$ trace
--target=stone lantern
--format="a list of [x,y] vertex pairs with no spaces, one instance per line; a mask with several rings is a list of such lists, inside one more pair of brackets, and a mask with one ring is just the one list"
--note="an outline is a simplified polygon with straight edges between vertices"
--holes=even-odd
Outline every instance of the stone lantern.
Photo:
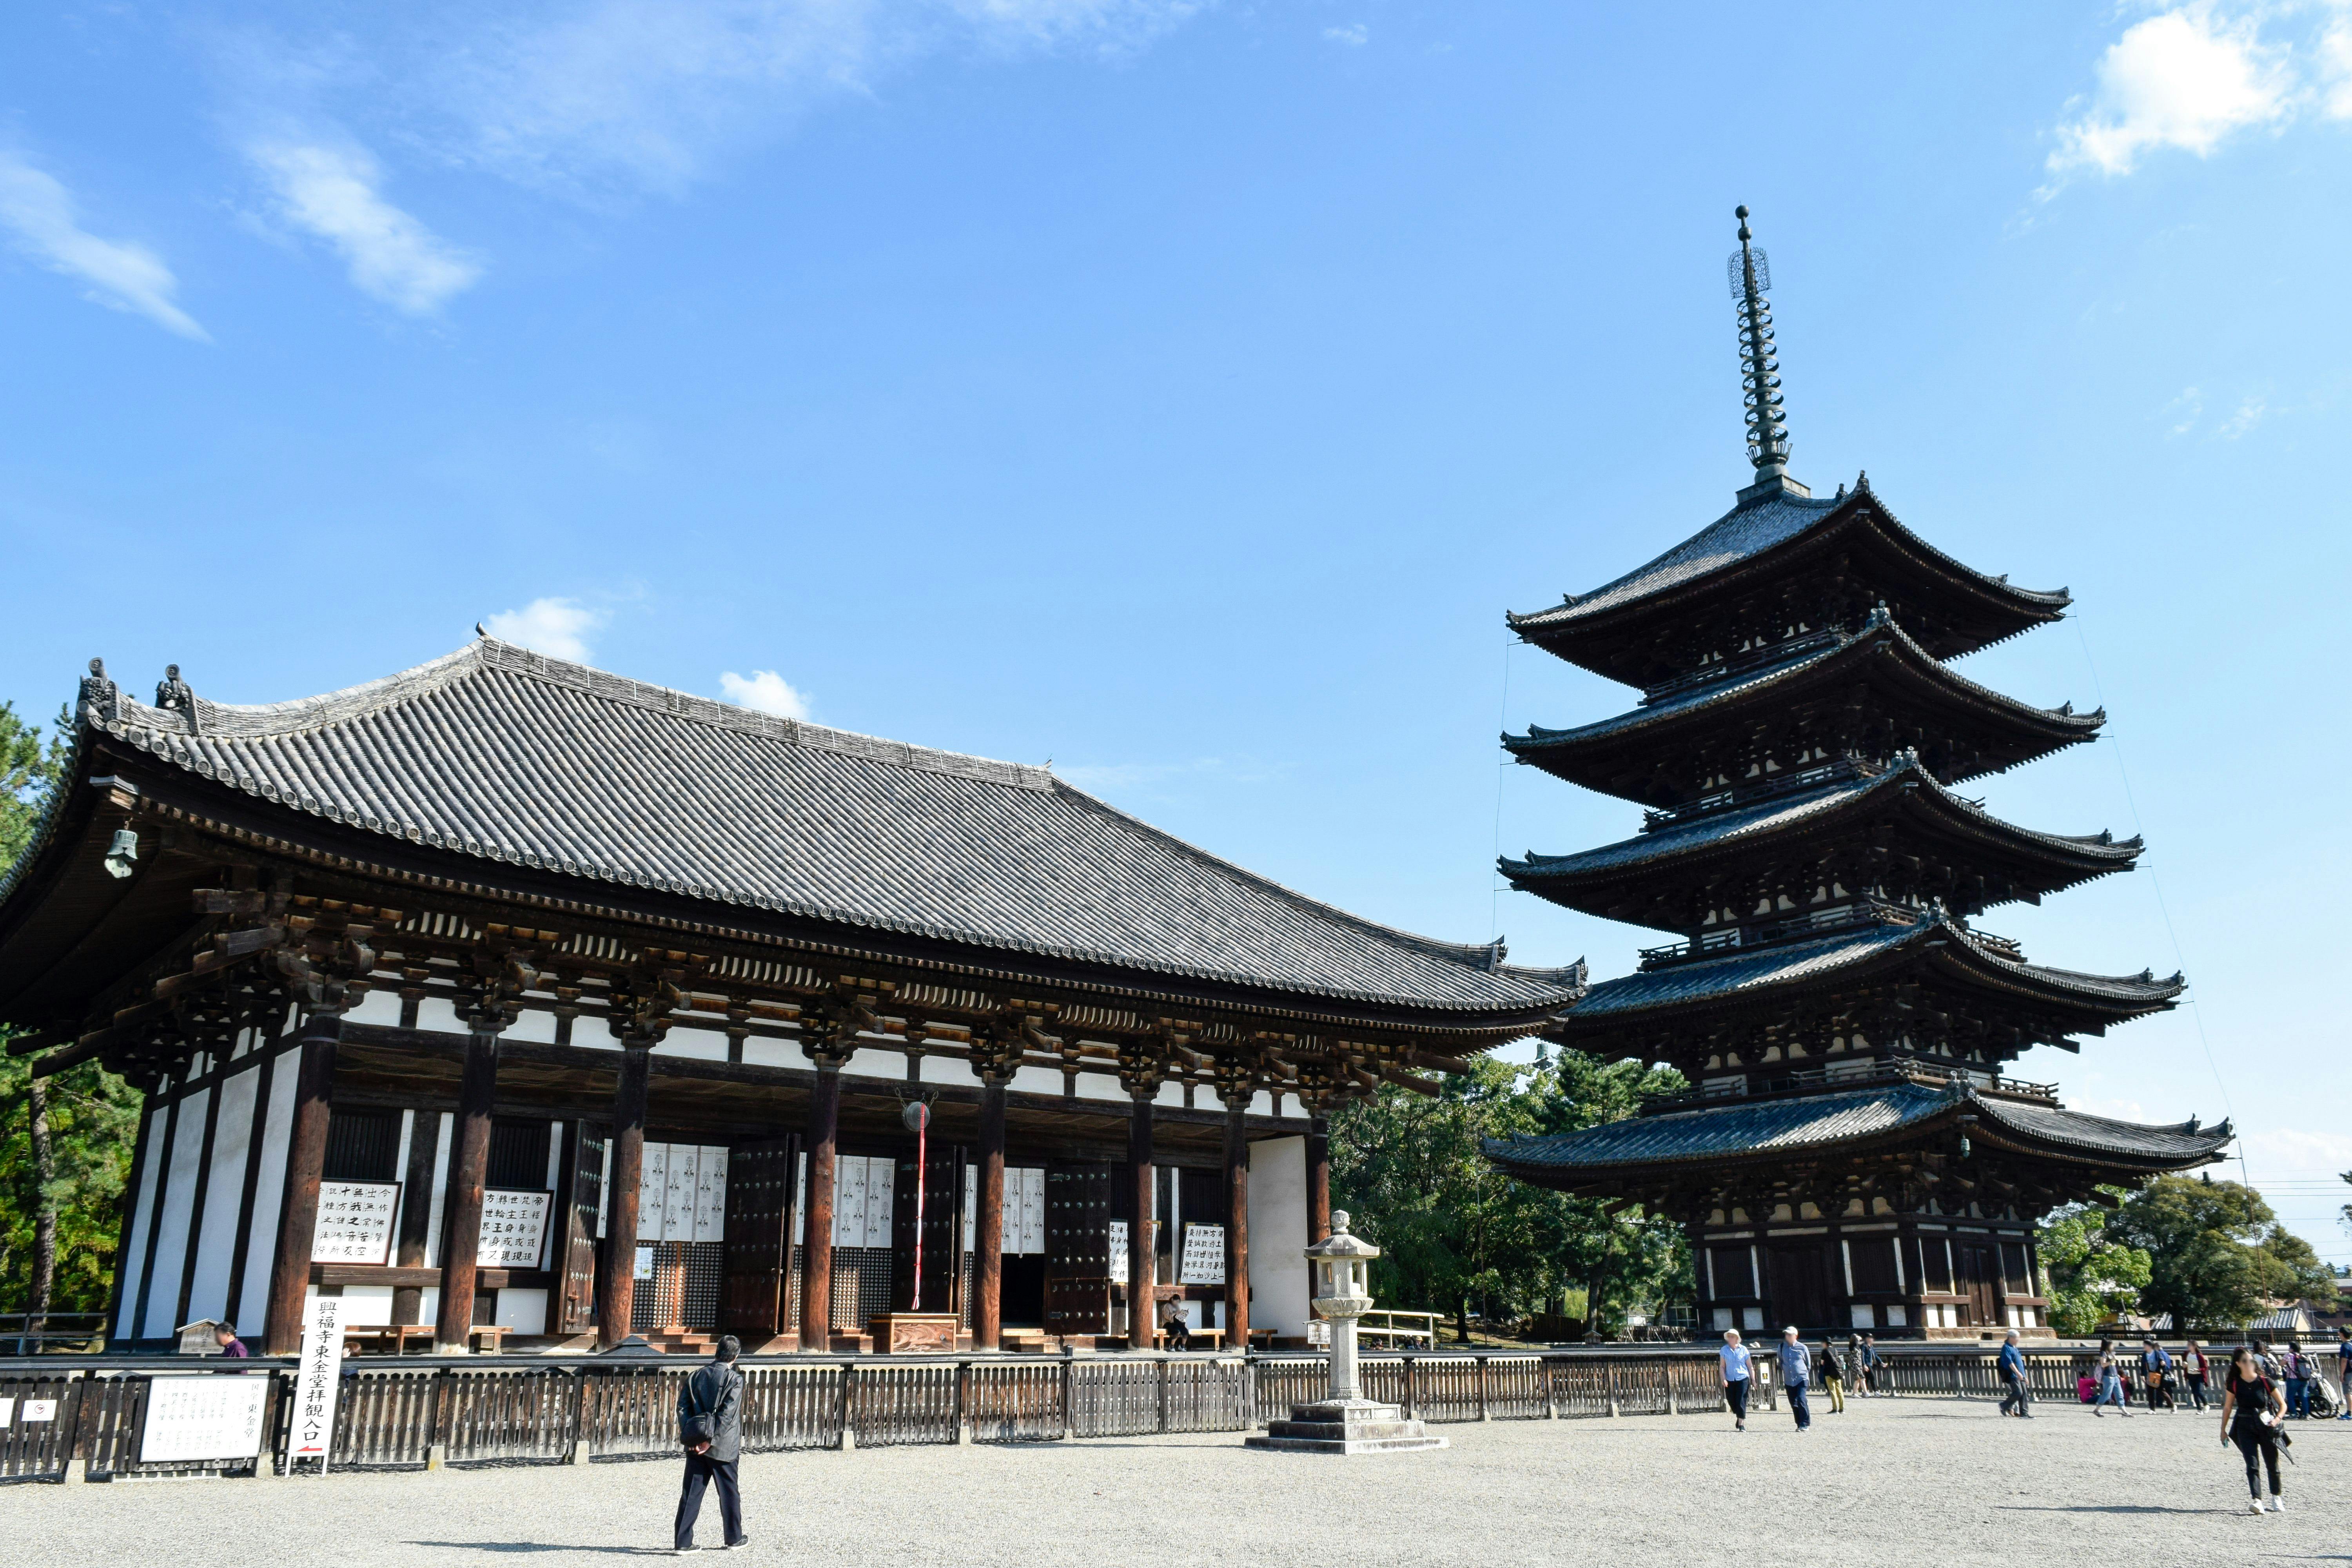
[[1400,1407],[1363,1399],[1358,1382],[1357,1322],[1373,1305],[1369,1290],[1369,1263],[1381,1250],[1349,1233],[1349,1215],[1336,1210],[1330,1237],[1303,1251],[1310,1266],[1313,1306],[1330,1325],[1329,1383],[1326,1398],[1292,1406],[1290,1420],[1270,1422],[1267,1436],[1247,1437],[1246,1446],[1281,1450],[1345,1454],[1444,1448],[1447,1440],[1428,1435],[1422,1421],[1405,1418]]

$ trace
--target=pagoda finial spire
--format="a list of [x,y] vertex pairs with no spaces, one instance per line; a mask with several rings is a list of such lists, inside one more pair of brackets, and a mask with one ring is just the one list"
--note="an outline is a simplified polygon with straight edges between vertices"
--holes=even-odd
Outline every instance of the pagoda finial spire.
[[1738,206],[1739,250],[1727,258],[1730,291],[1738,302],[1748,447],[1759,487],[1785,479],[1790,440],[1783,415],[1769,300],[1764,297],[1771,286],[1767,254],[1752,245],[1747,206]]

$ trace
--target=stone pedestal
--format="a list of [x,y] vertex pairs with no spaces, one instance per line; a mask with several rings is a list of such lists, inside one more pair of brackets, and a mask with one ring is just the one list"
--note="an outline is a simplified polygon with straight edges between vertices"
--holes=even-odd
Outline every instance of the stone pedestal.
[[1441,1449],[1448,1447],[1445,1437],[1429,1436],[1422,1420],[1404,1417],[1400,1407],[1352,1397],[1294,1405],[1289,1420],[1270,1422],[1267,1435],[1246,1437],[1247,1447],[1282,1451],[1346,1455]]

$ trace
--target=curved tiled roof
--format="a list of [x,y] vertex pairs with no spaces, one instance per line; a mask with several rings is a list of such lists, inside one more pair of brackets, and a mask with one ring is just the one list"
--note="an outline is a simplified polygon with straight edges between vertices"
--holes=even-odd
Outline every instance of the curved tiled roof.
[[1695,535],[1643,565],[1588,594],[1568,595],[1562,604],[1546,610],[1508,616],[1510,626],[1528,633],[1570,628],[1580,622],[1729,570],[1802,536],[1836,515],[1858,510],[1865,499],[1872,502],[1869,515],[1909,549],[1993,594],[2054,613],[2071,601],[2066,592],[2021,589],[1976,571],[1932,546],[1894,518],[1866,488],[1825,500],[1782,491],[1743,502]]
[[1963,1111],[1991,1121],[2029,1143],[2173,1168],[2208,1161],[2234,1136],[2229,1122],[2203,1130],[2194,1121],[2163,1127],[2129,1123],[2001,1097],[1905,1083],[1866,1089],[1702,1108],[1614,1121],[1557,1136],[1487,1141],[1485,1152],[1507,1170],[1557,1173],[1754,1155],[1768,1159],[1876,1139]]
[[2140,838],[2116,840],[2109,835],[2067,836],[2043,833],[2006,822],[1946,789],[1916,758],[1906,758],[1877,774],[1832,782],[1802,794],[1683,821],[1585,852],[1559,856],[1528,855],[1525,859],[1498,861],[1506,877],[1531,879],[1584,877],[1605,871],[1624,871],[1771,837],[1885,793],[1913,787],[1922,792],[1961,822],[2028,852],[2040,851],[2078,861],[2107,862],[2114,870],[2128,866],[2145,848]]
[[2127,1016],[2163,1008],[2186,987],[2180,977],[2105,976],[2026,963],[1994,951],[1949,921],[1930,918],[1911,925],[1891,924],[1842,931],[1808,941],[1733,952],[1722,957],[1670,964],[1594,984],[1561,1021],[1570,1030],[1580,1023],[1648,1011],[1717,1003],[1791,988],[1901,950],[1942,941],[1993,982],[2022,983],[2054,1000]]
[[1303,896],[1156,830],[1037,768],[930,750],[753,712],[545,657],[488,638],[403,674],[327,696],[260,708],[196,702],[194,733],[180,713],[123,700],[103,732],[247,795],[391,837],[593,881],[982,946],[1276,990],[1455,1013],[1549,1011],[1572,999],[1580,973],[1503,966],[1496,948],[1446,943],[1390,929]]

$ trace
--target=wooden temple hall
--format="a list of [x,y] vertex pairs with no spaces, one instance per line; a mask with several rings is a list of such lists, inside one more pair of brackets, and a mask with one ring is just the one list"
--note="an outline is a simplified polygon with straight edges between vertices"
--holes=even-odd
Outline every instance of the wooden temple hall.
[[0,1016],[41,1075],[95,1058],[146,1090],[110,1319],[115,1344],[163,1348],[190,1322],[227,1319],[268,1352],[292,1351],[313,1292],[388,1347],[692,1345],[726,1331],[757,1352],[1148,1345],[1171,1312],[1221,1343],[1303,1342],[1309,1310],[1304,1247],[1328,1235],[1327,1112],[1384,1084],[1428,1093],[1470,1056],[1537,1030],[1575,997],[1580,973],[1507,966],[1501,950],[1415,938],[1315,902],[1158,832],[1036,768],[927,750],[751,712],[483,639],[428,664],[356,689],[267,707],[210,702],[171,671],[150,706],[91,666],[79,689],[72,763],[34,844],[0,889]]
[[2047,1331],[2032,1226],[2056,1206],[2219,1158],[2230,1126],[2139,1126],[2064,1110],[2051,1089],[2000,1076],[2007,1064],[2037,1044],[2063,1048],[2173,1005],[2183,979],[2091,973],[2037,963],[1977,918],[2131,868],[2139,840],[2042,831],[2005,821],[1958,788],[2095,738],[2105,713],[2032,706],[1966,679],[1948,661],[2061,618],[2068,594],[2024,589],[1948,557],[1899,522],[1864,479],[1821,498],[1791,479],[1762,251],[1753,248],[1745,207],[1729,277],[1739,318],[1753,479],[1727,515],[1625,577],[1509,623],[1527,642],[1643,694],[1629,712],[1577,726],[1504,737],[1517,761],[1644,808],[1641,832],[1598,849],[1502,861],[1513,886],[1567,907],[1669,934],[1626,976],[1596,984],[1545,1033],[1567,1048],[1672,1064],[1692,1086],[1627,1120],[1557,1137],[1490,1143],[1489,1157],[1519,1179],[1676,1217],[1690,1235],[1702,1324],[1972,1338],[1987,1328]]

